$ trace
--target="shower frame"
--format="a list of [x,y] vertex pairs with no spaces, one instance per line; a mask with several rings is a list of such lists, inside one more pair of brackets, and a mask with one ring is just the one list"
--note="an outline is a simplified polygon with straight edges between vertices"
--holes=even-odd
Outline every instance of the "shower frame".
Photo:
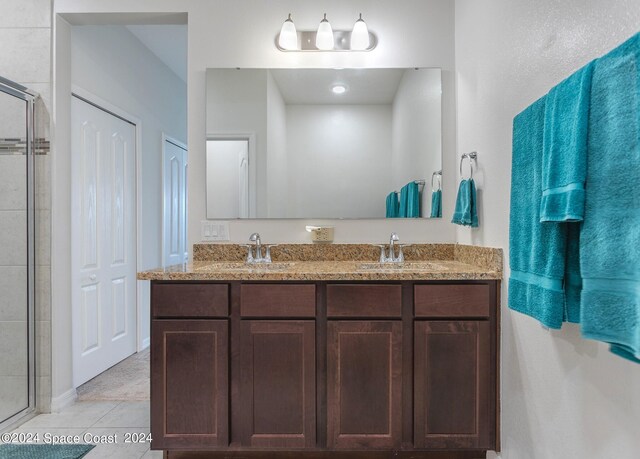
[[36,408],[36,386],[35,319],[35,210],[35,165],[36,143],[36,101],[39,97],[39,94],[15,82],[0,77],[0,91],[25,101],[27,106],[26,121],[26,178],[27,200],[26,212],[27,218],[27,321],[28,395],[28,403],[27,407],[0,421],[0,432],[7,430],[35,412]]

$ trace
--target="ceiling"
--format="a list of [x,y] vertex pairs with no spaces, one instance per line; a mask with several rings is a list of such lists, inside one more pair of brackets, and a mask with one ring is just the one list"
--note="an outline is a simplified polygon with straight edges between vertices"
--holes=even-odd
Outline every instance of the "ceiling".
[[[406,69],[270,69],[286,104],[391,104],[394,98],[403,75]],[[332,87],[338,84],[345,86],[347,90],[342,94],[333,94]]]
[[187,79],[187,25],[127,25],[126,28],[132,33],[154,54],[163,62],[181,79],[186,83]]

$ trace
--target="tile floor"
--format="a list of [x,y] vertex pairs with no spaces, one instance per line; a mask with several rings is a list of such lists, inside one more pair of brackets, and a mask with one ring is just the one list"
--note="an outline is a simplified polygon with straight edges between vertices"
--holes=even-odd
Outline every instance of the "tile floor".
[[97,444],[84,458],[91,459],[109,458],[128,459],[137,459],[162,458],[162,451],[149,451],[149,443],[131,444],[124,444],[124,434],[129,433],[149,433],[149,400],[145,401],[81,401],[73,404],[59,413],[45,414],[38,415],[18,428],[13,432],[22,432],[39,433],[42,444],[44,434],[59,435],[78,435],[82,438],[87,433],[98,436],[117,435],[117,444],[101,444],[95,441],[87,443]]

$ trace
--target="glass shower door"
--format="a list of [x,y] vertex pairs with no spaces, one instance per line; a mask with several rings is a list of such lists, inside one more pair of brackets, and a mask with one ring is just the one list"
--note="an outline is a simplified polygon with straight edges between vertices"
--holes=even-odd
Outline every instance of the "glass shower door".
[[33,130],[33,96],[26,92],[24,88],[0,78],[0,430],[34,407],[34,373],[33,344],[34,340],[33,293],[34,266],[33,241],[33,194],[32,189],[33,153],[32,148]]

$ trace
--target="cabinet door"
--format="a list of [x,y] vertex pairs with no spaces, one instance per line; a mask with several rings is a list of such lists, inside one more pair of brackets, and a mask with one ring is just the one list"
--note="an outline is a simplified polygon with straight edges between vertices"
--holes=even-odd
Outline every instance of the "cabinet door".
[[423,321],[415,323],[414,378],[414,443],[417,448],[445,448],[482,449],[492,447],[490,440],[490,428],[492,421],[490,413],[490,327],[488,321]]
[[151,375],[151,428],[153,449],[164,449],[173,448],[184,449],[208,447],[224,447],[228,445],[228,326],[226,320],[153,320],[152,324]]
[[400,446],[402,422],[401,397],[402,385],[402,330],[400,321],[329,321],[328,326],[327,439],[329,448],[340,449],[383,448],[396,448]]
[[242,442],[244,446],[310,448],[316,447],[316,388],[315,325],[314,321],[266,321],[248,320],[241,323],[241,376]]

